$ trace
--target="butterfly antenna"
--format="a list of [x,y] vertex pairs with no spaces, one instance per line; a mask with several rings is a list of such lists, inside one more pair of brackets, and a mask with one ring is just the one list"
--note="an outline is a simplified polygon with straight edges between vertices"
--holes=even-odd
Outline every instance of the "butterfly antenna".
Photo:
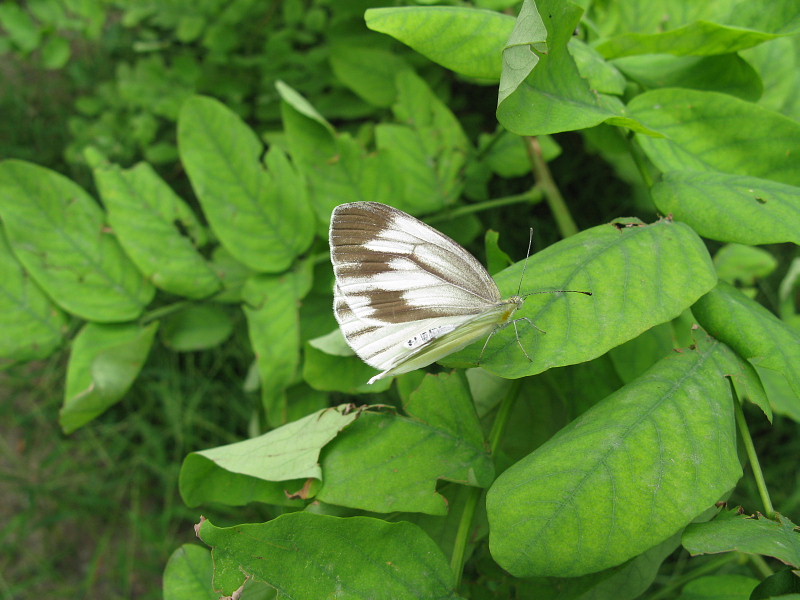
[[527,267],[527,263],[529,258],[532,245],[533,232],[533,228],[531,226],[529,237],[529,243],[527,251],[525,260],[523,266],[523,270],[519,281],[518,288],[517,296],[519,296],[521,291],[521,286],[524,279],[525,272]]

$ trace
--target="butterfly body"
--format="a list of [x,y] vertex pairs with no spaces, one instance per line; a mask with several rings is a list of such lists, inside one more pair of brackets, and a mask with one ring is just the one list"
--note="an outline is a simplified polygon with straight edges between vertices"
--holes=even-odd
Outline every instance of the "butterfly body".
[[369,382],[424,367],[492,333],[499,327],[512,323],[512,316],[523,305],[524,297],[518,295],[503,299],[496,284],[484,267],[462,247],[450,238],[400,210],[375,202],[356,202],[337,206],[332,213],[330,233],[331,258],[336,278],[334,297],[334,313],[347,342],[363,361],[382,371]]

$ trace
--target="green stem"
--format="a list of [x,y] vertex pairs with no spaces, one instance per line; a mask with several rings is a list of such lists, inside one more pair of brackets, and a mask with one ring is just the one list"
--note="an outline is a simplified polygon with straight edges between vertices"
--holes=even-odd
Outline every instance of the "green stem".
[[541,145],[536,137],[527,137],[526,142],[526,147],[535,177],[544,194],[561,234],[565,238],[575,234],[579,231],[560,192],[553,179],[542,153]]
[[141,324],[144,325],[148,323],[159,319],[163,317],[183,309],[191,303],[187,301],[180,301],[172,304],[166,305],[153,310],[143,316],[141,320]]
[[[462,578],[466,548],[472,528],[474,517],[480,497],[483,492],[481,488],[471,487],[468,492],[456,535],[451,560],[451,568],[454,578],[454,589],[458,591]],[[493,424],[489,437],[490,453],[495,453],[503,434],[520,389],[521,384],[519,380],[515,380],[502,400]]]
[[764,510],[764,514],[771,519],[775,519],[775,511],[773,507],[756,452],[752,441],[744,414],[732,383],[729,378],[729,383],[731,387],[734,403],[735,418],[757,487],[760,495]]
[[629,150],[629,152],[641,176],[643,181],[648,189],[652,188],[654,184],[654,179],[651,173],[643,152],[638,144],[633,141],[631,136],[634,134],[626,135],[620,131],[620,134],[624,140]]
[[445,221],[475,213],[490,210],[509,205],[523,203],[535,203],[541,200],[543,195],[541,189],[537,186],[523,193],[457,207],[443,212],[425,219],[426,222],[432,224],[438,222]]

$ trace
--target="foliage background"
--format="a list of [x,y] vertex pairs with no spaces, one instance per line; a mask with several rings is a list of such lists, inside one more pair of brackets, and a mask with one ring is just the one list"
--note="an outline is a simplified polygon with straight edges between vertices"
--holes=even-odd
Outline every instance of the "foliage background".
[[[0,5],[0,115],[0,157],[23,159],[55,169],[94,192],[86,150],[91,147],[109,161],[128,166],[141,159],[151,163],[182,198],[193,196],[178,156],[176,124],[181,106],[193,94],[213,95],[247,121],[263,139],[280,147],[283,139],[278,79],[302,94],[329,121],[358,140],[370,140],[376,123],[390,121],[391,98],[358,85],[358,52],[385,53],[386,68],[412,67],[456,116],[470,141],[495,132],[497,88],[454,75],[389,37],[367,30],[363,11],[379,3],[361,2],[219,0],[156,2],[81,0],[27,2]],[[157,345],[124,401],[87,426],[66,437],[58,425],[68,356],[64,350],[38,362],[7,365],[2,376],[0,407],[2,454],[0,521],[8,524],[0,534],[0,589],[5,597],[160,597],[161,576],[168,557],[180,544],[193,541],[197,510],[186,507],[177,493],[180,464],[189,452],[238,441],[259,431],[260,397],[250,384],[252,353],[242,315],[233,317],[230,337],[212,351],[176,353]],[[658,216],[620,142],[598,130],[558,134],[559,149],[549,150],[549,168],[580,230],[625,215],[652,221]],[[797,516],[800,499],[797,422],[777,414],[771,427],[758,410],[746,409],[767,481],[782,482],[771,489],[774,504],[786,514]],[[560,238],[547,205],[530,199],[522,211],[487,211],[464,240],[479,258],[485,253],[478,235],[487,227],[502,232],[502,247],[518,259],[526,243],[528,223],[535,228],[535,248],[544,248]],[[774,244],[765,247],[769,255],[749,254],[747,266],[733,258],[731,279],[752,289],[762,303],[776,311],[778,290],[797,254],[796,245]],[[505,176],[491,178],[487,196],[496,198],[527,194],[533,182],[529,163],[500,165]],[[761,92],[767,106],[798,119],[798,97],[775,72]],[[218,525],[268,520],[273,514],[255,503],[237,511],[217,504],[203,512]],[[770,61],[770,50],[799,59],[796,37],[743,52],[753,65]],[[468,576],[504,581],[486,552],[473,561]],[[760,504],[752,479],[744,477],[733,496],[752,511]],[[686,553],[676,552],[668,564],[672,578],[686,569]],[[466,183],[467,192],[479,196],[483,182],[478,174]],[[517,14],[514,3],[486,2],[481,5]],[[720,574],[749,572],[732,561],[720,567]],[[709,250],[723,263],[722,243],[708,241]]]

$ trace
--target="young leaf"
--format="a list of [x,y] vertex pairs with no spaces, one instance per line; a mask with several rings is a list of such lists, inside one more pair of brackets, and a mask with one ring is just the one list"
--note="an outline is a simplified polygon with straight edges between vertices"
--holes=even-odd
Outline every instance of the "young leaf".
[[[149,164],[141,163],[130,169],[125,170],[102,161],[94,167],[95,181],[102,199],[108,210],[108,219],[121,244],[138,268],[158,287],[174,294],[191,298],[203,298],[211,295],[222,287],[219,279],[196,248],[204,241],[202,227],[190,208],[179,198]],[[177,228],[178,224],[189,232],[190,238],[181,234]]]
[[665,358],[637,379],[596,405],[527,457],[503,473],[490,488],[486,499],[491,530],[489,547],[498,563],[515,576],[578,576],[620,564],[670,537],[731,489],[742,473],[736,452],[736,438],[730,389],[719,366],[726,362],[719,343],[712,341],[701,350],[688,351]]
[[[544,334],[524,322],[516,325],[520,341],[531,361],[523,354],[512,326],[492,336],[481,359],[481,344],[476,344],[443,360],[444,364],[463,365],[479,361],[482,367],[501,376],[514,378],[539,373],[547,369],[591,360],[656,325],[674,319],[716,283],[716,276],[708,252],[699,237],[687,225],[665,220],[647,226],[638,221],[622,221],[595,227],[561,241],[530,257],[521,292],[553,290],[580,290],[592,292],[591,298],[578,294],[541,294],[529,296],[515,317],[528,317]],[[521,261],[495,277],[505,297],[517,292],[524,263]]]
[[514,26],[514,18],[498,12],[465,7],[428,6],[381,8],[368,9],[365,14],[367,28],[392,36],[433,61],[461,75],[493,81],[499,81],[502,67],[501,52]]
[[97,204],[84,190],[67,178],[55,172],[24,161],[8,160],[0,163],[0,213],[12,251],[39,286],[58,304],[68,312],[94,322],[119,322],[137,318],[152,298],[155,290],[123,252],[114,236],[110,234],[104,222],[105,216]]
[[648,156],[661,171],[719,171],[732,174],[763,178],[795,186],[800,185],[800,168],[794,154],[800,143],[800,123],[763,107],[721,93],[672,88],[649,91],[635,97],[628,105],[629,115],[663,136],[658,138],[638,134],[637,139]]
[[[285,492],[296,493],[306,479],[322,479],[322,473],[318,461],[320,451],[344,429],[361,415],[360,410],[350,410],[346,404],[335,408],[323,409],[257,437],[224,446],[188,454],[182,466],[180,476],[180,491],[186,503],[191,506],[216,501],[231,505],[239,505],[254,501],[285,504]],[[225,490],[220,497],[219,490]]]
[[106,325],[87,322],[73,342],[67,373],[64,403],[60,412],[59,421],[65,433],[70,433],[97,417],[123,397],[138,375],[147,358],[159,324],[153,323],[145,327],[134,324],[124,324]]
[[327,448],[322,458],[323,484],[316,497],[324,502],[378,512],[405,511],[442,515],[447,512],[447,505],[442,496],[436,493],[437,479],[444,479],[474,486],[488,487],[494,476],[493,466],[482,440],[465,440],[454,433],[455,424],[431,424],[394,415],[366,413]]
[[715,519],[711,521],[689,525],[683,533],[682,544],[693,555],[736,551],[773,557],[796,569],[800,567],[800,529],[788,518],[778,515],[777,522],[760,516],[756,519],[746,515],[733,514],[735,510],[728,513],[723,513]]
[[716,287],[700,299],[693,308],[693,312],[700,323],[710,334],[723,341],[741,356],[747,359],[755,366],[768,368],[780,373],[786,378],[796,395],[800,396],[800,334],[795,330],[781,321],[761,305],[745,296],[730,284],[720,281]]
[[455,600],[459,598],[452,588],[452,575],[446,559],[433,541],[417,526],[407,522],[390,523],[367,517],[341,518],[304,512],[283,515],[269,522],[239,525],[220,529],[207,520],[199,526],[199,537],[213,548],[212,554],[215,566],[214,587],[229,595],[240,587],[248,575],[272,585],[288,598],[336,598],[340,600],[396,600],[402,598],[421,600]]
[[284,271],[311,243],[314,232],[314,219],[308,200],[304,181],[282,152],[273,146],[266,156],[266,170],[260,161],[264,148],[255,133],[235,114],[218,101],[196,95],[182,106],[178,124],[178,135],[181,157],[206,217],[222,243],[235,258],[256,271],[272,273]]
[[652,188],[653,199],[660,211],[688,224],[702,236],[721,241],[754,245],[759,244],[790,242],[800,244],[800,187],[778,183],[767,179],[728,174],[715,171],[672,171],[664,174],[664,178]]
[[29,278],[8,245],[2,227],[0,227],[0,331],[4,332],[0,338],[0,357],[18,360],[32,360],[44,358],[60,345],[66,332],[67,320],[63,312],[54,305],[34,281]]

